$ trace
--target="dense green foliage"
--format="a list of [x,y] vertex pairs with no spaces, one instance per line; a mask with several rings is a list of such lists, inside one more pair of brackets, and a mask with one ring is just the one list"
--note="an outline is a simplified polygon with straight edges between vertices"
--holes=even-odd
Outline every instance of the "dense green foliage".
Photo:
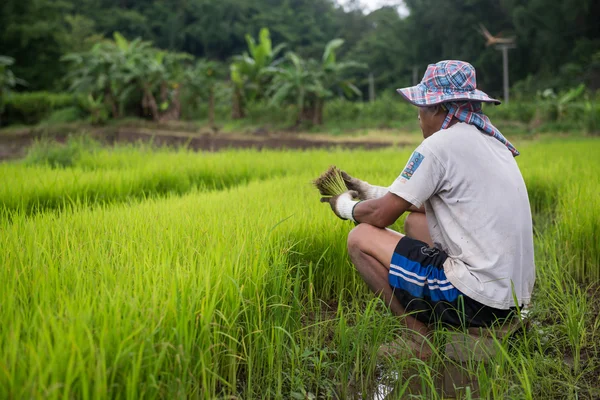
[[[509,135],[519,135],[543,132],[558,132],[578,134],[585,133],[597,134],[600,130],[600,105],[598,101],[582,99],[562,104],[559,98],[537,98],[528,100],[511,101],[510,105],[484,106],[484,111],[501,131]],[[327,101],[323,110],[323,126],[310,128],[314,131],[323,131],[337,135],[351,132],[355,134],[367,130],[392,128],[407,131],[418,130],[417,109],[393,93],[378,97],[374,102],[359,102],[338,98]],[[225,130],[243,131],[261,128],[272,129],[286,129],[295,124],[298,115],[296,106],[291,104],[283,107],[273,107],[270,102],[255,102],[247,104],[245,120],[241,121],[230,120],[231,104],[229,96],[218,96],[215,110],[216,118]],[[183,113],[195,120],[206,121],[208,114],[208,104],[191,105],[183,105]]]
[[[0,7],[0,39],[4,56],[0,56],[0,114],[7,123],[36,123],[43,119],[64,123],[83,117],[95,124],[130,115],[159,121],[199,118],[198,108],[206,108],[209,125],[215,127],[215,120],[246,118],[261,102],[275,109],[285,107],[290,111],[283,113],[289,126],[321,125],[327,122],[327,102],[335,98],[366,100],[393,93],[393,89],[419,79],[428,64],[446,58],[469,60],[478,69],[478,86],[498,98],[501,90],[502,66],[500,53],[482,31],[488,29],[500,38],[514,37],[517,48],[511,51],[510,72],[514,98],[529,101],[534,98],[557,102],[566,111],[566,102],[583,101],[583,124],[588,132],[596,131],[595,92],[600,86],[600,29],[594,18],[600,11],[598,4],[591,0],[562,2],[557,8],[546,1],[486,0],[439,2],[432,0],[406,0],[404,17],[393,7],[384,7],[367,14],[352,6],[346,10],[332,0],[289,1],[257,0],[190,0],[165,3],[161,0],[60,0],[6,0]],[[5,104],[11,102],[10,95],[18,82],[28,81],[27,90],[70,90],[77,94],[77,104],[56,108],[40,103],[40,109],[25,115],[19,102],[9,115],[3,115]],[[536,110],[527,121],[554,122],[568,112],[550,114]],[[216,117],[223,104],[230,109],[224,117]],[[369,121],[370,126],[388,124],[384,121]],[[567,95],[576,88],[583,88],[570,99]]]
[[[421,399],[439,398],[434,382],[452,363],[441,353],[426,363],[413,359],[377,359],[377,346],[402,334],[403,328],[369,292],[348,261],[345,238],[353,224],[337,219],[319,198],[310,181],[332,163],[376,184],[388,184],[403,167],[410,150],[277,152],[230,152],[211,154],[130,148],[99,149],[80,143],[84,150],[65,168],[51,169],[39,154],[23,162],[0,165],[0,249],[0,290],[4,295],[0,314],[0,398],[226,398],[364,398],[377,382],[389,381],[400,399],[410,381],[420,387]],[[532,328],[516,342],[497,342],[498,351],[487,366],[474,359],[462,366],[464,373],[479,380],[481,398],[594,398],[599,396],[600,324],[598,296],[600,215],[598,199],[598,140],[517,143],[522,153],[518,160],[526,181],[534,214],[537,279],[530,316]],[[442,330],[434,340],[444,340]]]
[[5,110],[6,100],[11,97],[12,91],[15,86],[19,83],[25,83],[15,76],[11,68],[14,63],[14,59],[10,57],[0,56],[0,118]]
[[267,87],[273,75],[268,70],[280,61],[276,58],[285,45],[281,44],[273,49],[270,33],[267,28],[262,28],[259,34],[257,43],[251,35],[246,35],[248,50],[241,55],[235,56],[233,62],[230,67],[231,73],[231,79],[233,86],[233,100],[232,114],[233,118],[243,118],[245,115],[245,103],[258,100],[265,98]]
[[272,104],[280,106],[286,100],[296,106],[298,115],[295,122],[307,121],[320,126],[323,122],[323,112],[326,100],[333,98],[336,91],[343,93],[347,98],[361,94],[360,90],[350,80],[345,77],[346,71],[364,67],[363,65],[353,62],[338,62],[336,58],[336,52],[345,42],[341,39],[334,39],[326,45],[320,62],[312,59],[304,60],[292,52],[288,52],[286,56],[290,63],[274,70],[275,75],[270,90],[272,94]]
[[6,99],[5,110],[3,118],[7,124],[35,124],[40,122],[51,116],[56,111],[75,108],[78,115],[83,116],[86,111],[80,106],[84,100],[71,94],[65,93],[39,92],[20,92],[18,93],[13,93]]
[[[270,100],[249,102],[245,107],[245,118],[241,120],[231,119],[231,90],[213,75],[223,70],[215,69],[215,63],[199,61],[196,66],[188,70],[185,80],[188,89],[181,93],[181,119],[215,126],[215,120],[223,131],[252,131],[257,129],[284,130],[297,124],[298,109],[295,105],[275,106]],[[600,128],[600,102],[583,99],[565,103],[556,97],[514,101],[507,105],[485,107],[484,111],[501,131],[508,135],[534,134],[539,132],[598,133]],[[327,101],[323,108],[323,125],[310,129],[336,135],[347,133],[358,134],[375,129],[400,129],[404,131],[418,130],[417,109],[392,93],[379,97],[373,102],[355,102],[345,99],[338,98]],[[88,98],[77,95],[42,92],[13,93],[7,100],[3,117],[4,124],[36,124],[42,122],[42,127],[50,127],[46,123],[55,125],[51,132],[70,132],[74,128],[55,123],[70,122],[78,120],[98,121],[92,113],[96,110],[102,110],[101,121],[109,117],[103,104],[91,105]],[[308,124],[301,127],[308,128]]]
[[[162,51],[139,39],[129,41],[116,31],[113,40],[104,40],[93,46],[90,50],[78,53],[70,53],[63,57],[63,60],[71,63],[69,75],[72,90],[79,92],[88,99],[90,106],[104,104],[114,119],[124,114],[125,107],[136,100],[144,115],[158,121],[165,119],[178,119],[181,111],[179,94],[185,69],[183,62],[192,58],[188,54]],[[101,121],[103,108],[91,109],[92,118]]]
[[114,32],[120,32],[130,40],[139,37],[159,48],[214,60],[227,61],[246,50],[246,33],[256,37],[262,27],[269,27],[274,44],[285,44],[303,58],[319,58],[325,43],[335,38],[342,38],[347,43],[340,55],[368,64],[370,69],[362,74],[361,88],[366,88],[366,73],[373,71],[378,91],[410,84],[413,65],[422,73],[428,63],[450,58],[468,60],[477,67],[481,87],[495,95],[501,94],[501,55],[493,46],[485,47],[485,40],[478,32],[478,23],[484,24],[491,33],[516,38],[517,49],[511,51],[510,69],[512,82],[524,81],[522,90],[534,91],[550,87],[561,89],[572,87],[583,81],[596,90],[600,85],[600,27],[596,20],[600,12],[599,2],[592,0],[571,0],[558,3],[548,0],[475,0],[463,1],[409,0],[405,2],[409,15],[403,19],[394,8],[383,8],[366,15],[357,10],[343,10],[332,0],[287,1],[269,0],[178,0],[166,2],[161,0],[4,0],[0,6],[0,41],[3,53],[16,59],[15,74],[28,81],[33,90],[64,88],[62,79],[68,68],[58,61],[63,54],[82,51],[101,36],[112,37]]
[[[360,90],[346,76],[348,70],[365,66],[352,62],[338,62],[336,52],[345,42],[341,39],[335,39],[326,44],[321,60],[303,59],[291,51],[284,58],[276,59],[284,44],[272,49],[269,30],[263,27],[257,43],[250,35],[246,36],[248,51],[235,57],[230,66],[230,85],[223,81],[222,65],[216,62],[199,59],[195,61],[190,54],[161,50],[138,38],[129,42],[120,32],[114,32],[112,40],[100,40],[87,50],[65,54],[60,60],[69,64],[69,71],[65,78],[69,83],[69,90],[77,94],[78,104],[88,115],[91,123],[104,123],[110,118],[117,119],[127,115],[137,115],[159,122],[181,119],[182,113],[182,97],[193,108],[203,101],[208,103],[208,117],[210,125],[214,126],[216,88],[232,92],[231,106],[233,119],[245,118],[247,105],[254,102],[270,99],[272,106],[295,105],[297,109],[296,125],[306,120],[311,124],[319,125],[323,124],[323,111],[326,100],[334,98],[334,90],[343,91],[347,97],[360,94]],[[62,97],[49,95],[44,92],[38,92],[28,98],[40,101],[39,109],[30,109],[30,114],[20,115],[25,108],[18,101],[29,97],[15,98],[12,122],[22,120],[26,123],[37,122],[54,108],[55,98]],[[2,104],[11,100],[9,89],[15,84],[14,78],[4,85],[6,94],[1,97]],[[56,120],[64,120],[69,116],[78,114],[76,109],[61,110]],[[7,69],[4,75],[11,77],[12,72]],[[35,105],[34,100],[25,105]],[[65,95],[64,98],[76,98]],[[13,61],[5,57],[1,59]]]

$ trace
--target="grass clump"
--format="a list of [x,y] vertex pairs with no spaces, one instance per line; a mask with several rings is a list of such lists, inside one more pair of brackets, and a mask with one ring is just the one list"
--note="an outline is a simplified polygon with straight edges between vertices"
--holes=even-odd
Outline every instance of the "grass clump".
[[348,190],[342,175],[342,171],[334,165],[331,165],[326,171],[313,181],[314,186],[319,190],[320,194],[327,196],[335,196],[343,193]]
[[74,166],[84,154],[92,153],[100,148],[100,144],[89,136],[85,134],[78,135],[70,135],[65,143],[59,143],[53,140],[45,138],[35,141],[29,149],[24,162],[29,165],[37,165],[48,166],[52,168],[66,168]]

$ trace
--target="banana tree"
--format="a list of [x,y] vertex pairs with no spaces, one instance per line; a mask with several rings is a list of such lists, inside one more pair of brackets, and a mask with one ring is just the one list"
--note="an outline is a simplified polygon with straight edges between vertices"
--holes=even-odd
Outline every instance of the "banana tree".
[[[273,81],[268,93],[271,97],[270,105],[278,106],[285,102],[295,104],[297,111],[296,126],[306,120],[312,120],[312,111],[314,107],[315,92],[323,89],[318,77],[320,72],[314,60],[304,60],[296,54],[289,51],[286,55],[287,64],[281,67],[271,68],[274,75]],[[318,93],[324,96],[325,93]]]
[[129,41],[117,32],[113,36],[113,40],[107,40],[97,44],[88,51],[79,53],[72,53],[64,56],[63,60],[71,63],[72,67],[68,77],[71,81],[71,90],[84,93],[95,104],[101,100],[111,111],[114,119],[122,115],[126,102],[142,97],[141,104],[145,114],[151,116],[155,121],[175,119],[179,118],[181,108],[179,98],[179,94],[184,73],[184,61],[192,58],[189,55],[162,51],[152,47],[151,43],[137,39]]
[[568,107],[568,104],[576,100],[581,97],[585,92],[585,84],[581,84],[576,87],[572,88],[558,98],[556,102],[557,116],[557,120],[563,119],[565,115]]
[[93,98],[95,102],[101,100],[111,112],[113,118],[118,118],[123,112],[124,104],[134,88],[135,73],[136,69],[135,60],[145,53],[151,47],[149,42],[144,42],[139,39],[129,42],[117,32],[113,36],[114,40],[106,40],[96,44],[88,51],[68,54],[62,57],[63,61],[69,62],[71,66],[67,79],[71,82],[70,90],[82,93]]
[[219,62],[204,60],[198,60],[194,67],[187,69],[185,73],[186,76],[185,81],[192,96],[192,101],[196,102],[200,99],[208,99],[208,113],[209,123],[211,127],[215,127],[215,89],[219,81],[223,78],[222,73],[223,67]]
[[315,92],[316,97],[313,120],[316,125],[321,125],[323,122],[323,109],[326,100],[334,96],[335,90],[341,90],[345,96],[350,98],[354,96],[360,96],[362,93],[353,83],[351,79],[347,78],[347,71],[366,68],[366,65],[352,61],[337,62],[336,51],[344,44],[344,40],[338,38],[330,41],[326,46],[323,53],[320,68],[320,78],[319,82],[321,86]]
[[351,62],[337,62],[335,52],[344,42],[340,39],[334,39],[327,44],[320,62],[312,59],[304,60],[294,53],[290,52],[286,54],[287,63],[280,67],[269,68],[274,76],[269,92],[272,105],[278,105],[284,102],[291,102],[295,104],[298,110],[297,123],[308,122],[315,125],[321,125],[323,121],[323,110],[325,101],[335,95],[336,90],[340,90],[348,97],[361,94],[360,90],[349,79],[345,78],[346,71],[355,68],[364,68],[362,64]]
[[128,98],[131,93],[137,90],[141,91],[141,105],[145,115],[151,116],[155,121],[175,120],[179,119],[181,113],[180,94],[185,68],[185,61],[193,59],[189,54],[163,51],[152,47],[150,43],[139,40],[128,41],[122,35],[115,33],[114,37],[115,43],[123,62],[117,65],[117,74],[121,77],[120,82],[125,83],[125,88],[120,92],[123,99]]
[[192,59],[189,54],[168,52],[155,49],[150,49],[132,63],[132,68],[134,79],[142,93],[142,107],[147,115],[149,115],[156,121],[178,120],[180,116],[181,110],[180,95],[182,84],[184,80],[185,62]]
[[0,56],[0,127],[1,125],[1,117],[4,112],[5,108],[6,99],[10,96],[13,88],[17,85],[26,85],[25,81],[16,77],[9,67],[14,64],[14,59],[10,57],[6,56]]
[[233,87],[233,98],[232,117],[236,119],[245,117],[245,102],[254,100],[260,98],[264,93],[271,79],[269,68],[274,66],[280,61],[276,57],[286,45],[280,44],[273,49],[268,28],[262,28],[259,34],[258,43],[248,34],[245,36],[249,51],[234,57],[233,62],[230,66],[230,74]]

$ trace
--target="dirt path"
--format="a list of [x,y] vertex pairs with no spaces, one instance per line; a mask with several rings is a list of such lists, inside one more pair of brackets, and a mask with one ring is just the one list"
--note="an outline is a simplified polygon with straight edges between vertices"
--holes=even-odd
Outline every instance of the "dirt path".
[[[306,149],[339,147],[351,149],[361,148],[366,149],[374,149],[392,146],[394,143],[386,141],[360,140],[330,140],[319,138],[311,138],[292,134],[278,133],[259,135],[213,134],[206,134],[197,135],[181,132],[155,133],[157,131],[122,128],[116,134],[113,140],[117,142],[124,142],[151,141],[157,145],[178,146],[186,146],[195,150],[216,151],[232,148],[277,149],[297,149],[302,150]],[[409,143],[400,143],[404,145]]]
[[[393,146],[406,146],[411,144],[410,140],[400,141],[381,140],[353,138],[351,139],[327,138],[315,135],[311,138],[309,134],[279,133],[260,132],[254,134],[212,133],[194,133],[183,131],[162,130],[134,127],[120,127],[90,130],[93,136],[103,142],[110,144],[144,142],[162,146],[179,147],[184,146],[197,151],[216,151],[228,149],[294,149],[298,150],[330,148],[339,147],[349,149],[375,149]],[[24,156],[28,147],[43,134],[32,130],[24,130],[0,134],[0,160],[14,159]],[[46,137],[51,137],[60,142],[65,140],[66,134],[46,134]]]

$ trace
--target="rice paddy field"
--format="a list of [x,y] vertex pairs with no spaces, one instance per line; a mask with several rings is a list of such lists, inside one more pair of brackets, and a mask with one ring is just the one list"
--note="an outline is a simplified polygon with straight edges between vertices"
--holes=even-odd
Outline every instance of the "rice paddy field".
[[[494,340],[495,353],[485,362],[474,357],[458,364],[439,351],[428,361],[377,356],[378,347],[403,335],[403,325],[369,292],[349,261],[345,239],[353,224],[336,218],[327,205],[321,204],[311,181],[332,164],[374,184],[389,185],[403,168],[413,148],[370,151],[228,151],[211,154],[132,147],[83,151],[69,167],[57,168],[25,161],[0,163],[0,399],[44,398],[57,399],[151,398],[252,399],[377,398],[380,385],[393,389],[388,398],[444,398],[436,383],[450,365],[478,384],[465,386],[456,396],[461,398],[564,399],[600,399],[600,139],[550,139],[520,143],[518,161],[528,187],[534,219],[537,277],[533,305],[528,311],[529,328],[514,338]],[[393,227],[402,230],[402,219]]]

